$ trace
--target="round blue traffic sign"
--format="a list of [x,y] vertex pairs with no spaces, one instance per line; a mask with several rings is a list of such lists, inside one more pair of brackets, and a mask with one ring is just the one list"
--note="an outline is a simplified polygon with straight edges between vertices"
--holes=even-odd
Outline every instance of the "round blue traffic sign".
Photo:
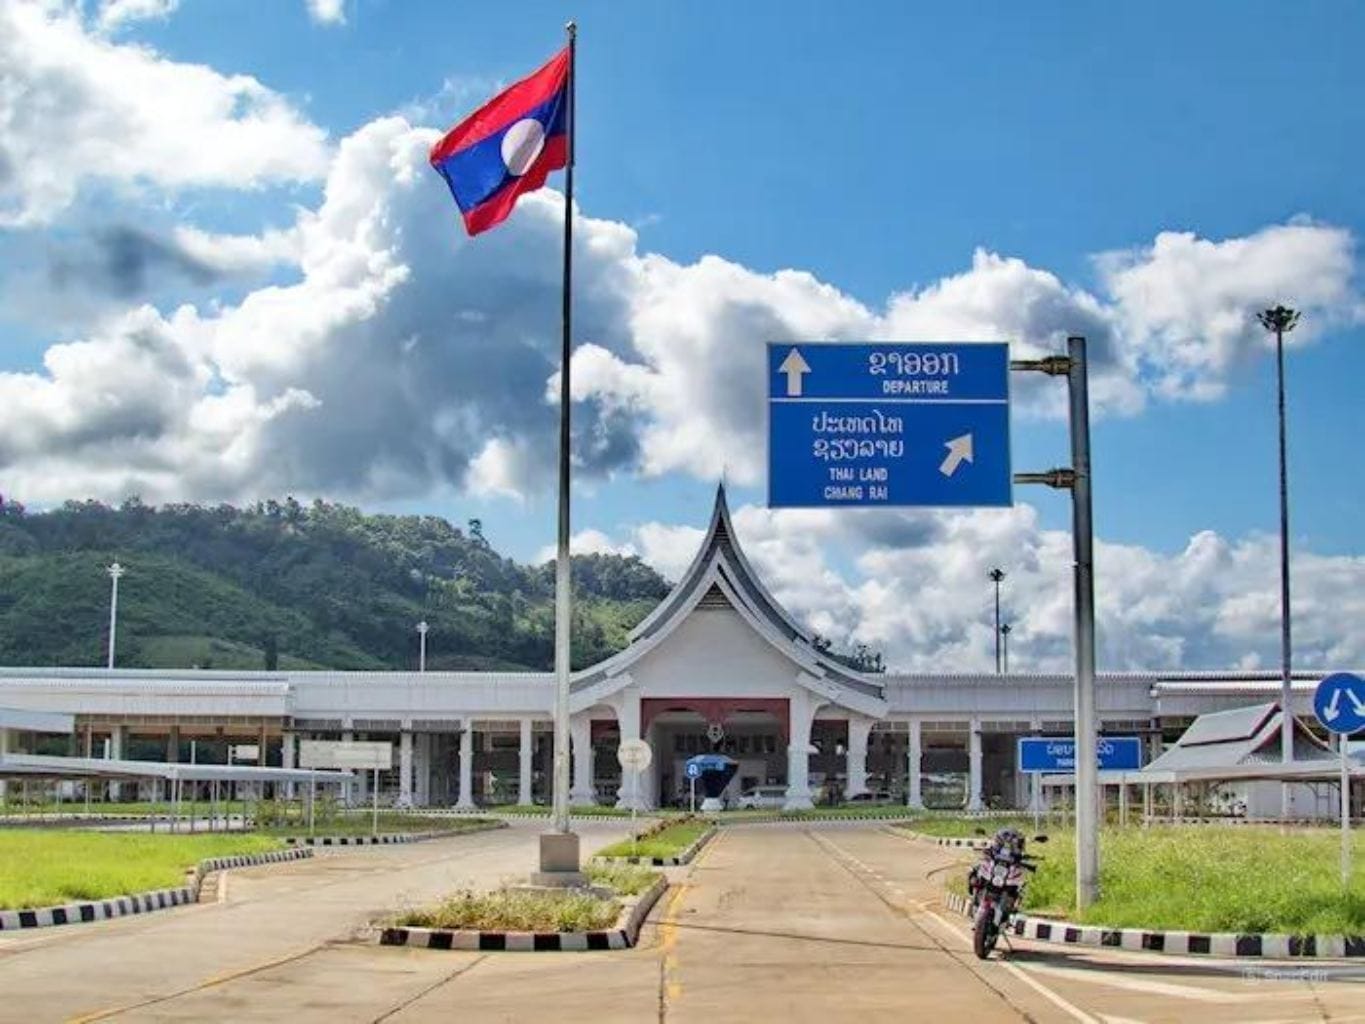
[[695,779],[701,776],[701,765],[696,763],[688,763],[685,767],[686,778]]
[[1315,690],[1314,703],[1315,715],[1325,728],[1332,732],[1349,735],[1365,728],[1365,679],[1350,673],[1336,673],[1323,679]]

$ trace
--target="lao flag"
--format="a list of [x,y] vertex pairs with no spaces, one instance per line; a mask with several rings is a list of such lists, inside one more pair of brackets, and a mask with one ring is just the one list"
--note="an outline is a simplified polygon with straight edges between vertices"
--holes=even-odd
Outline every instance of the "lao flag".
[[567,165],[570,51],[567,47],[533,74],[504,91],[446,134],[430,151],[430,164],[445,178],[461,211],[471,237],[496,225],[508,216],[520,195],[543,187],[549,173]]

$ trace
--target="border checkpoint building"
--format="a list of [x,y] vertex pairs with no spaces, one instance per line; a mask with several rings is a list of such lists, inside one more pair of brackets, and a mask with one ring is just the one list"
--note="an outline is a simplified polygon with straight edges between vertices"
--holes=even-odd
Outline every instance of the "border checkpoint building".
[[[830,785],[844,794],[885,793],[907,805],[1025,808],[1030,800],[1029,778],[1016,770],[1016,738],[1025,735],[1071,735],[1073,686],[1071,674],[863,674],[816,648],[813,636],[774,599],[739,547],[721,486],[700,550],[676,586],[632,632],[628,646],[607,660],[573,674],[571,699],[572,805],[636,802],[641,809],[683,803],[688,787],[681,768],[688,757],[717,748],[739,762],[733,791],[760,785],[785,786],[785,809],[808,808]],[[390,740],[398,750],[395,768],[381,775],[383,797],[399,805],[472,807],[494,803],[547,803],[552,771],[554,676],[548,672],[207,671],[70,668],[4,668],[0,670],[0,708],[74,715],[70,754],[127,758],[132,740],[154,741],[166,761],[180,759],[185,741],[258,743],[265,763],[294,768],[300,739]],[[1198,716],[1278,699],[1279,676],[1276,672],[1101,672],[1096,696],[1102,734],[1142,735],[1151,761]],[[615,751],[621,738],[644,738],[655,754],[637,794],[622,789]],[[1295,674],[1295,714],[1309,717],[1316,673]],[[1329,810],[1310,786],[1296,786],[1296,815],[1315,816]],[[23,747],[23,733],[0,734],[0,754]],[[362,772],[353,800],[370,800]]]

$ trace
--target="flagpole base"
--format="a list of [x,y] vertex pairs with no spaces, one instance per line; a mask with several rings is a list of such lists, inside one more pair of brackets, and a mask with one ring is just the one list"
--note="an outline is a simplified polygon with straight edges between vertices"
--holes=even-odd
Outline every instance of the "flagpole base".
[[587,885],[588,881],[586,874],[581,870],[578,834],[571,832],[548,832],[540,834],[539,859],[539,870],[532,875],[532,883],[539,886],[574,887]]

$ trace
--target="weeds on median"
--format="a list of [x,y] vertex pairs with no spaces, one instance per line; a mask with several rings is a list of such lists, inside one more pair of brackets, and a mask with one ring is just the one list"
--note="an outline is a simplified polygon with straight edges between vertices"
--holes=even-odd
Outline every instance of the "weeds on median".
[[613,844],[597,851],[596,855],[600,857],[619,857],[670,858],[678,855],[690,846],[712,827],[708,821],[696,819],[687,819],[682,821],[661,823],[640,834],[634,842],[629,839]]
[[587,890],[546,890],[506,888],[484,893],[466,891],[458,892],[433,907],[412,910],[398,916],[399,926],[466,930],[549,932],[597,931],[612,927],[620,913],[621,905],[616,899],[604,899]]

